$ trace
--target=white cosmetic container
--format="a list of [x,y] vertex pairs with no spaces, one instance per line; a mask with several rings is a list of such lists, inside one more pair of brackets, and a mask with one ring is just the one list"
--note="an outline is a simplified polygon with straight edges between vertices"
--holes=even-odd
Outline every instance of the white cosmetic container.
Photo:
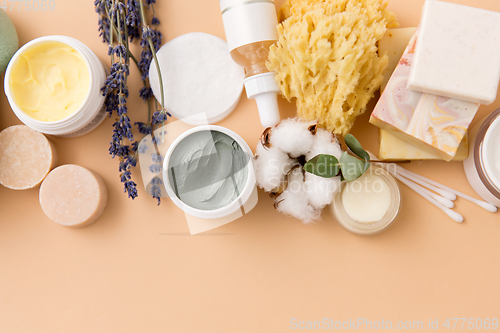
[[469,156],[464,162],[464,169],[469,182],[476,192],[485,200],[500,208],[500,109],[497,109],[472,129],[470,136],[471,140]]
[[385,230],[392,224],[399,214],[401,203],[401,194],[396,180],[384,169],[373,164],[361,177],[356,180],[349,182],[342,182],[341,189],[335,196],[331,205],[332,214],[340,225],[349,231],[362,235],[372,235],[377,234]]
[[[186,214],[196,218],[213,220],[218,219],[225,219],[229,222],[247,213],[257,204],[255,176],[251,159],[253,155],[251,150],[244,140],[236,133],[224,127],[213,125],[204,125],[195,127],[185,132],[175,139],[169,148],[164,159],[163,172],[163,182],[168,195],[172,200],[176,206],[183,210]],[[238,196],[230,203],[220,208],[211,210],[197,209],[183,202],[179,197],[171,184],[177,182],[172,179],[171,172],[169,172],[171,158],[175,150],[183,140],[196,133],[205,131],[211,131],[223,133],[235,141],[241,148],[243,152],[247,156],[248,160],[244,168],[238,172],[245,172],[246,179],[243,187]]]
[[[20,48],[12,58],[6,70],[4,84],[5,93],[12,109],[18,118],[26,125],[42,133],[64,137],[74,137],[83,135],[95,129],[105,118],[106,114],[103,105],[105,99],[100,90],[104,83],[106,78],[106,74],[104,66],[92,50],[82,42],[73,38],[65,36],[54,35],[37,38],[29,42]],[[45,42],[61,42],[66,44],[78,51],[84,59],[89,71],[89,89],[86,98],[78,110],[66,118],[56,121],[42,121],[34,119],[27,115],[16,103],[10,87],[10,74],[13,67],[22,54],[29,48],[39,43]]]

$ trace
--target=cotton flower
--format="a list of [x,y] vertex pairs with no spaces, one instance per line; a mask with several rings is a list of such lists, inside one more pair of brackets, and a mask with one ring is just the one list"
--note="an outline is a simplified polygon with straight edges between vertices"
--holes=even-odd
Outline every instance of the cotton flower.
[[282,121],[275,129],[266,129],[257,147],[254,163],[257,185],[275,197],[275,206],[278,211],[301,220],[306,224],[318,220],[324,207],[333,201],[333,197],[340,187],[340,177],[325,178],[304,172],[303,165],[312,158],[320,154],[328,154],[340,158],[342,151],[339,142],[333,134],[323,129],[317,127],[314,123],[301,121],[295,118]]

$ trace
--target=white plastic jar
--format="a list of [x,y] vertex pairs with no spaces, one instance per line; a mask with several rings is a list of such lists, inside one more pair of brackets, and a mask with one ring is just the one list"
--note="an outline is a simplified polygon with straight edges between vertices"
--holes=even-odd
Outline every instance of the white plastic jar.
[[469,182],[476,192],[485,200],[496,206],[500,207],[500,109],[497,109],[473,128],[470,134],[470,149],[469,156],[464,162],[464,169]]
[[[20,48],[12,58],[5,72],[4,87],[5,92],[11,107],[18,118],[26,125],[42,133],[65,137],[73,137],[85,134],[97,127],[104,119],[106,115],[103,105],[105,99],[100,90],[106,79],[106,72],[104,66],[92,50],[83,43],[76,39],[65,36],[54,35],[37,38],[29,42]],[[22,54],[31,47],[46,42],[61,42],[75,49],[83,58],[87,66],[89,74],[89,87],[87,95],[84,101],[75,112],[63,119],[55,121],[43,121],[34,119],[28,115],[16,104],[10,84],[10,77],[12,69]]]
[[[242,209],[245,205],[245,213],[248,213],[255,204],[248,207],[247,203],[251,201],[252,195],[256,195],[256,185],[255,176],[251,160],[253,153],[245,141],[236,133],[224,127],[213,125],[205,125],[192,128],[179,136],[175,140],[170,146],[165,156],[163,164],[163,182],[168,195],[176,205],[187,214],[202,219],[219,219],[227,217]],[[246,164],[242,171],[246,172],[246,179],[239,195],[229,203],[220,208],[211,210],[199,209],[193,207],[183,202],[176,193],[172,187],[171,183],[176,181],[171,182],[169,168],[172,167],[170,164],[171,157],[176,149],[183,140],[196,133],[204,131],[219,132],[228,136],[236,142],[248,159]]]

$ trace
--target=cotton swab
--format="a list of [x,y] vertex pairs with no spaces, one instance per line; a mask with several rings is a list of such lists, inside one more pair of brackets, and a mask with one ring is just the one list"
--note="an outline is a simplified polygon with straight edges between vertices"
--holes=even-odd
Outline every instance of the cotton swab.
[[444,189],[438,187],[424,182],[419,178],[409,171],[398,165],[394,165],[396,166],[397,173],[398,172],[403,176],[413,181],[414,182],[419,184],[432,190],[442,196],[448,199],[453,201],[457,199],[457,196],[453,192],[444,190]]
[[492,204],[487,202],[476,199],[470,196],[439,183],[405,169],[400,166],[396,166],[396,170],[400,169],[404,170],[404,174],[410,175],[418,179],[422,185],[431,188],[427,185],[433,185],[442,189],[446,191],[450,192],[471,202],[476,204],[486,210],[493,213],[497,212],[498,208]]
[[[432,203],[439,208],[455,221],[459,223],[463,222],[464,220],[463,216],[456,212],[445,206],[439,201],[424,191],[422,192],[423,188],[409,180],[397,174],[393,174],[397,179],[406,185],[427,200]],[[441,197],[441,199],[449,201],[453,206],[453,203],[447,199]]]
[[[454,208],[454,204],[452,200],[446,198],[432,192],[415,182],[413,182],[400,174],[397,174],[391,173],[392,175],[412,189],[416,191],[415,188],[417,188],[421,191],[425,193],[439,202],[444,206],[448,208]],[[405,181],[406,180],[410,183],[406,183]]]
[[[449,187],[432,180],[408,170],[405,169],[401,166],[394,163],[384,164],[387,170],[389,166],[394,166],[397,172],[409,179],[420,185],[428,188],[432,190],[446,198],[450,200],[456,200],[457,196],[461,197],[475,204],[488,211],[493,213],[497,212],[498,208],[492,204],[485,201],[479,200],[472,197]],[[372,152],[368,152],[372,160],[376,162],[378,159]]]
[[[406,178],[407,178],[420,185],[423,187],[426,187],[432,190],[437,193],[441,196],[449,200],[453,201],[457,199],[457,196],[453,193],[441,189],[432,185],[422,184],[422,181],[421,181],[412,175],[409,171],[398,165],[393,163],[389,163],[391,164],[384,164],[386,170],[392,174],[394,173],[390,171],[388,166],[392,166],[396,169],[396,173],[402,175]],[[372,154],[371,155],[372,160],[374,156],[373,154]]]

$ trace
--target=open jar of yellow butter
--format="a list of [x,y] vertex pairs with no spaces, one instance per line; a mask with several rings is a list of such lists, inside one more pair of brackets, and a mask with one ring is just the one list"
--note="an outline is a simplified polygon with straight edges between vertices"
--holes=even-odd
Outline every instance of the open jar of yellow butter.
[[53,135],[71,137],[86,134],[99,125],[105,117],[105,112],[103,108],[104,98],[100,91],[106,79],[106,73],[103,65],[91,49],[81,42],[73,38],[65,36],[47,36],[32,40],[19,49],[12,58],[5,73],[4,88],[11,107],[18,118],[26,125],[40,132]]

